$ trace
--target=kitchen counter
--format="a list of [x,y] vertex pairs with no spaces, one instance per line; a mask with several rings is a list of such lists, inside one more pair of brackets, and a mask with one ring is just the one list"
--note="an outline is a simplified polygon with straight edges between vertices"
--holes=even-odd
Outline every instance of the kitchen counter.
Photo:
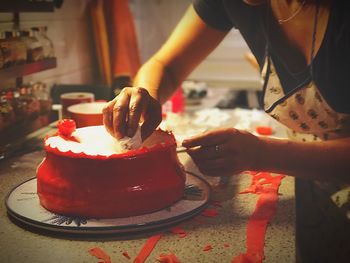
[[[17,225],[6,215],[5,198],[11,189],[23,182],[35,176],[36,168],[44,156],[44,152],[40,150],[0,161],[0,262],[38,262],[102,262],[88,253],[89,248],[98,247],[104,250],[111,258],[112,262],[133,262],[121,254],[125,251],[134,259],[149,237],[155,234],[154,232],[146,232],[135,235],[113,235],[84,238],[70,235],[46,233],[31,228]],[[156,230],[164,234],[159,241],[146,262],[157,262],[156,257],[163,253],[174,253],[181,262],[230,262],[235,256],[245,252],[246,229],[248,221],[255,207],[258,196],[253,194],[238,194],[249,186],[251,182],[251,176],[247,174],[235,175],[231,177],[226,187],[216,187],[219,178],[202,176],[186,153],[180,153],[179,157],[186,170],[198,174],[204,178],[213,186],[211,200],[220,201],[220,207],[216,207],[219,214],[215,217],[207,217],[201,216],[195,220],[190,219],[181,223],[181,228],[189,234],[182,238],[166,229]],[[277,209],[276,213],[268,227],[265,238],[265,262],[295,262],[295,217],[294,178],[286,176],[283,180],[279,190]],[[212,249],[208,251],[202,250],[206,245],[211,245]],[[52,130],[47,128],[46,132]]]

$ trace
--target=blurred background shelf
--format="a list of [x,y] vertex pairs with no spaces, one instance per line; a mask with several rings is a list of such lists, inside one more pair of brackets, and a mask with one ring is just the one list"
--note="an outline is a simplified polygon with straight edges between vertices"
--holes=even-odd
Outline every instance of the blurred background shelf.
[[39,1],[18,0],[1,0],[0,3],[0,12],[53,12],[54,10],[54,3],[53,1],[47,2],[49,1],[43,1],[37,2]]
[[0,71],[0,81],[3,81],[10,78],[17,78],[46,70],[55,68],[57,66],[57,62],[56,58],[51,58],[43,60],[27,64],[13,66],[8,68],[2,69]]

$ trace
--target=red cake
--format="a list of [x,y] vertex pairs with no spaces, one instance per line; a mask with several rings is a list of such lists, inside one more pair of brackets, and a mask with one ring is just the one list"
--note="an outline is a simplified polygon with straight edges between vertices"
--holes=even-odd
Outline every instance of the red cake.
[[59,214],[92,218],[108,218],[125,217],[153,212],[169,206],[182,198],[185,184],[185,174],[176,154],[176,142],[172,134],[158,129],[143,143],[141,148],[121,153],[115,146],[115,139],[106,132],[104,126],[91,126],[78,129],[72,133],[72,127],[66,127],[57,135],[45,139],[46,156],[37,169],[37,190],[41,205],[50,211]]

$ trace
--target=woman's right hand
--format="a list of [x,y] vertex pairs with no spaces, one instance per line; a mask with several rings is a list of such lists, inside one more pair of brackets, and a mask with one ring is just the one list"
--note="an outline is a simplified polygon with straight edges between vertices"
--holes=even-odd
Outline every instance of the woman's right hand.
[[146,89],[138,87],[126,87],[111,101],[107,105],[103,110],[103,122],[108,132],[117,139],[123,138],[124,136],[133,137],[140,123],[142,122],[141,131],[141,135],[143,140],[150,136],[160,123],[162,119],[161,112],[161,106],[159,102],[151,96]]

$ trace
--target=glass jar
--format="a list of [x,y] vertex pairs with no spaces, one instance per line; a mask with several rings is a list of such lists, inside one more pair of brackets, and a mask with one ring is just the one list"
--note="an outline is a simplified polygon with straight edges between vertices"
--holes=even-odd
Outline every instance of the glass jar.
[[13,51],[13,47],[11,41],[9,37],[9,33],[3,32],[2,32],[0,36],[0,48],[2,53],[3,61],[3,68],[7,68],[10,67],[15,64],[14,59]]
[[47,27],[45,26],[39,28],[39,32],[40,40],[43,46],[43,54],[44,58],[52,58],[55,56],[54,53],[54,49],[53,42],[49,38],[47,35]]

